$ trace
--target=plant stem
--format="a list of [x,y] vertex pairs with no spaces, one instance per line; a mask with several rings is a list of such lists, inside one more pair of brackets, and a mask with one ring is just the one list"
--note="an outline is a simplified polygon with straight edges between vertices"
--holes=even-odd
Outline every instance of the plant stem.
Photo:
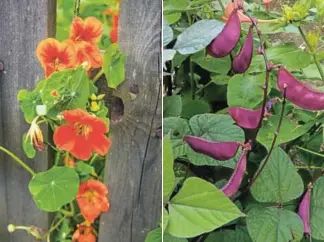
[[1,146],[0,145],[0,150],[7,154],[8,155],[13,159],[27,171],[33,176],[37,175],[36,174],[35,171],[34,171],[23,161],[14,154],[5,148]]
[[93,79],[94,80],[92,80],[95,84],[99,79],[104,73],[104,71],[102,68],[96,75]]
[[267,98],[269,82],[270,74],[271,70],[268,59],[266,51],[265,52],[264,42],[261,31],[255,19],[252,18],[248,13],[244,11],[244,14],[248,17],[250,18],[252,25],[256,28],[258,37],[260,42],[260,44],[261,52],[264,58],[264,61],[266,69],[266,76],[264,84],[262,87],[263,91],[263,97],[262,108],[260,117],[257,128],[258,129],[255,135],[255,139],[257,136],[258,132],[260,129],[261,128],[264,117],[266,104],[267,102]]
[[93,155],[92,159],[90,161],[89,165],[92,165],[97,158],[98,156],[98,154],[94,154],[96,155]]
[[305,34],[302,29],[300,25],[298,28],[298,29],[302,37],[308,48],[312,53],[311,54],[313,58],[317,68],[321,77],[322,78],[320,79],[324,81],[324,73],[323,68],[322,68],[320,63],[317,58],[315,52],[314,54],[312,48],[305,35]]
[[74,11],[74,13],[75,17],[79,16],[80,4],[81,0],[75,0]]
[[59,152],[57,152],[55,158],[54,165],[57,166],[58,165],[60,161],[61,153]]
[[324,154],[322,154],[309,150],[299,146],[296,146],[296,148],[302,150],[306,152],[317,156],[322,157],[324,158]]
[[196,90],[196,85],[194,77],[193,64],[191,60],[190,61],[190,76],[191,84],[190,84],[191,86],[192,100],[195,100]]
[[44,239],[49,236],[52,232],[56,230],[67,217],[65,214],[55,225],[51,226],[50,230],[45,234],[44,233],[43,239]]
[[210,81],[206,84],[195,93],[197,95],[204,89],[209,86],[214,82],[212,81]]
[[322,169],[322,167],[310,166],[295,166],[296,169]]
[[286,101],[286,88],[284,88],[284,94],[281,112],[279,121],[277,127],[276,132],[275,130],[274,135],[271,146],[267,155],[263,163],[256,173],[255,174],[252,179],[248,186],[249,187],[251,187],[255,182],[261,173],[268,162],[270,158],[272,152],[274,148],[277,138],[279,134],[283,118]]

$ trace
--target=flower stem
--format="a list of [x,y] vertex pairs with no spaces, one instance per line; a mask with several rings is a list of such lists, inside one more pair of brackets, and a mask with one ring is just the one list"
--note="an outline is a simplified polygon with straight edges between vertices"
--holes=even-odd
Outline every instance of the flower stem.
[[74,11],[74,13],[75,17],[79,16],[80,4],[81,0],[75,0]]
[[93,81],[95,84],[104,73],[104,71],[102,68],[96,75],[93,79]]
[[10,151],[5,148],[1,146],[0,145],[0,150],[7,154],[8,155],[13,159],[27,171],[33,176],[37,175],[36,174],[35,171],[34,171],[23,161]]
[[322,169],[322,167],[312,166],[295,166],[296,169]]
[[98,156],[98,154],[97,154],[93,155],[93,156],[90,161],[89,165],[92,165],[97,158]]
[[[318,70],[321,77],[321,81],[322,79],[324,82],[324,73],[323,68],[322,68],[320,63],[317,58],[315,53],[313,53],[311,54],[314,60],[316,66]],[[298,29],[301,35],[309,50],[312,50],[311,46],[305,35],[305,34],[302,29],[300,25],[298,28]]]
[[191,59],[189,64],[190,66],[190,78],[191,82],[190,87],[191,85],[192,100],[195,100],[196,90],[196,85],[194,77],[194,73],[192,60]]
[[56,224],[52,225],[49,231],[45,234],[44,233],[43,239],[45,239],[47,237],[61,225],[67,217],[65,214]]
[[284,88],[283,100],[280,117],[277,127],[276,132],[275,130],[274,135],[271,146],[267,155],[263,163],[253,177],[250,183],[249,182],[249,187],[251,187],[255,182],[265,167],[269,160],[272,152],[274,148],[277,138],[279,134],[283,118],[286,101],[286,88]]

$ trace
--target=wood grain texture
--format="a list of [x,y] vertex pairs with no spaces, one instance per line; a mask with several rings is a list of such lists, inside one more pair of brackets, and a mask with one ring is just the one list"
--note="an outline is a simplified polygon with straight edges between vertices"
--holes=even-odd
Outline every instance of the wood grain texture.
[[[158,0],[122,0],[121,5],[119,35],[119,43],[127,58],[126,71],[126,82],[120,87],[125,108],[123,118],[119,121],[111,124],[111,136],[113,143],[107,162],[105,173],[105,182],[108,186],[111,205],[110,211],[102,216],[100,222],[100,233],[99,242],[113,241],[118,242],[143,242],[148,231],[157,228],[161,214],[162,164],[161,156],[162,152],[161,140],[156,134],[157,129],[161,126],[162,121],[161,108],[161,26],[162,2]],[[129,92],[139,88],[135,99],[130,98]]]
[[[0,0],[0,59],[4,64],[6,71],[0,74],[0,87],[1,119],[0,133],[2,137],[1,144],[13,152],[19,157],[23,158],[35,171],[42,171],[48,169],[48,154],[46,151],[32,160],[28,160],[24,154],[22,148],[22,134],[28,130],[29,126],[25,122],[17,100],[17,92],[21,89],[33,89],[36,83],[44,77],[44,72],[37,60],[35,54],[36,47],[40,40],[54,35],[55,25],[56,0]],[[24,232],[16,232],[9,235],[7,231],[7,224],[12,223],[20,225],[35,225],[43,228],[47,228],[48,222],[48,214],[39,210],[34,203],[28,189],[28,184],[31,177],[29,173],[24,170],[19,166],[8,156],[1,154],[0,160],[0,242],[31,242],[36,240]]]

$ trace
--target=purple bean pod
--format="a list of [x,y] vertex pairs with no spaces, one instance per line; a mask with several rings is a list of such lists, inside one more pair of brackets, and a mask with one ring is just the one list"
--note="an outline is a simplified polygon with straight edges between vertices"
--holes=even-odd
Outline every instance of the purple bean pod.
[[310,205],[311,189],[309,186],[300,204],[299,205],[298,214],[301,218],[303,222],[304,228],[304,233],[309,235],[311,234],[310,221]]
[[227,197],[231,197],[235,194],[236,194],[239,189],[240,186],[243,179],[246,168],[247,162],[247,150],[243,150],[242,154],[241,154],[240,158],[237,163],[235,169],[230,178],[228,182],[224,186],[221,190],[222,190]]
[[256,129],[258,125],[260,118],[262,108],[260,108],[256,110],[252,110],[240,107],[232,107],[228,109],[228,112],[232,118],[233,118],[237,125],[243,128],[250,129]]
[[237,142],[215,142],[204,139],[199,137],[191,136],[185,136],[184,139],[195,152],[206,155],[217,160],[222,161],[227,160],[235,156],[236,153],[238,149],[239,145]]
[[207,49],[208,54],[214,57],[219,58],[223,57],[229,54],[234,48],[239,40],[241,32],[241,24],[239,19],[238,12],[237,10],[233,10],[231,14],[227,23],[223,29],[209,45]]
[[295,78],[288,70],[283,67],[279,67],[278,76],[278,80],[277,84],[278,88],[282,93],[286,87],[286,99],[299,107],[308,110],[316,111],[324,109],[324,93],[313,89],[304,84]]
[[232,64],[232,68],[235,73],[243,73],[248,69],[250,65],[252,60],[254,44],[253,41],[253,27],[252,25],[249,29],[249,31],[245,41],[238,55],[236,56],[235,57]]

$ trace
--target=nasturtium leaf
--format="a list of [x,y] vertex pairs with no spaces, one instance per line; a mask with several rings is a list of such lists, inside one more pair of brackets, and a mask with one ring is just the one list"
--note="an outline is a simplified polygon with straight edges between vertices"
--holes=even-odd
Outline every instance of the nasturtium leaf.
[[27,134],[25,133],[22,138],[23,148],[24,152],[28,158],[34,158],[36,154],[36,152],[34,148],[31,140],[29,139],[31,138],[26,139]]
[[163,236],[163,242],[188,242],[188,240],[184,238],[178,238],[171,235],[167,233],[166,232]]
[[169,26],[165,20],[164,18],[163,25],[163,46],[165,46],[170,43],[173,39],[173,31],[171,27]]
[[210,233],[206,239],[205,242],[252,242],[252,241],[250,237],[246,228],[241,227],[237,227],[236,230],[224,230]]
[[[235,125],[233,119],[229,115],[213,114],[200,114],[202,115],[197,115],[191,118],[189,121],[190,128],[193,136],[197,136],[208,140],[221,142],[228,141],[233,141],[244,142],[244,134],[243,130],[239,127]],[[224,166],[232,168],[234,167],[241,152],[237,152],[236,156],[226,161],[218,161],[205,155],[194,152],[191,148],[188,148],[188,153],[187,155],[190,162],[196,165]]]
[[253,242],[277,242],[300,241],[303,236],[303,225],[302,221],[299,216],[295,213],[291,211],[286,210],[279,208],[264,208],[260,207],[258,208],[254,208],[250,210],[247,216],[247,224],[248,230]]
[[[275,146],[282,144],[295,139],[301,136],[307,132],[314,124],[313,122],[309,122],[303,125],[296,124],[292,122],[289,118],[285,117],[283,117],[283,118],[279,134],[276,141]],[[261,143],[268,150],[270,149],[272,141],[280,119],[280,115],[273,115],[263,122],[263,124],[259,132],[257,137],[257,141]]]
[[180,116],[182,108],[182,99],[180,95],[175,95],[173,96],[167,96],[163,97],[163,117],[175,117]]
[[[299,48],[293,43],[287,43],[282,45],[267,48],[267,53],[268,59],[272,61],[275,64],[283,64],[284,62],[285,67],[291,70],[301,69],[307,67],[312,61],[311,55],[307,52]],[[265,70],[264,60],[262,55],[256,55],[252,60],[251,67],[250,65],[249,71],[261,71]]]
[[166,231],[173,236],[181,238],[187,238],[196,236],[213,230],[235,219],[244,215],[226,195],[212,184],[200,178],[193,177],[187,179],[184,183],[180,191],[172,199],[169,203],[169,223]]
[[183,103],[181,115],[184,118],[190,119],[192,117],[196,115],[205,113],[209,113],[211,110],[210,106],[208,102],[202,99],[200,100],[190,100]]
[[167,23],[171,25],[172,24],[176,23],[179,19],[180,21],[181,15],[181,13],[177,12],[173,13],[164,14],[165,19]]
[[222,30],[225,25],[221,21],[215,20],[200,20],[192,25],[177,37],[177,40],[174,49],[184,55],[189,54],[195,53],[201,50],[207,46]]
[[21,111],[24,113],[25,120],[29,123],[33,122],[32,121],[37,115],[36,109],[37,105],[42,105],[42,101],[41,96],[42,90],[47,80],[42,80],[37,84],[36,88],[32,91],[24,90],[20,90],[17,95],[20,106]]
[[144,242],[162,242],[162,232],[161,228],[156,228],[158,229],[155,229],[151,231],[147,234],[147,237],[146,237]]
[[175,185],[175,177],[173,169],[174,160],[172,152],[172,144],[170,140],[169,136],[164,136],[163,139],[163,203],[167,203]]
[[105,52],[103,56],[103,67],[102,67],[107,80],[108,87],[116,89],[120,83],[121,84],[125,79],[125,56],[121,51],[118,44],[111,44]]
[[215,58],[209,55],[205,55],[205,51],[199,51],[199,52],[192,55],[191,60],[197,64],[202,68],[213,73],[217,73],[221,74],[226,75],[231,68],[231,61],[229,56],[228,56],[221,58]]
[[82,161],[78,161],[76,164],[76,168],[75,166],[77,172],[81,175],[85,176],[86,175],[93,174],[95,171],[94,167],[90,166],[92,165],[86,164],[86,163]]
[[168,117],[163,119],[163,131],[165,135],[170,134],[170,138],[172,142],[174,159],[175,159],[181,156],[185,156],[187,154],[188,150],[188,145],[183,141],[183,137],[190,134],[190,130],[189,125],[187,120],[181,118],[175,117]]
[[314,238],[320,240],[324,240],[324,232],[323,228],[324,210],[324,177],[321,177],[314,183],[313,188],[311,192],[311,199],[310,214],[310,218],[311,232],[312,238]]
[[257,201],[262,202],[269,202],[284,203],[292,200],[299,197],[303,193],[304,185],[302,180],[295,167],[288,156],[280,147],[276,147],[272,152],[268,161],[263,170],[251,188],[251,192],[253,196]]
[[38,208],[44,211],[50,212],[54,212],[59,210],[62,206],[74,200],[79,188],[79,177],[77,173],[74,169],[67,167],[54,167],[50,169],[50,170],[36,174],[32,179],[29,184],[29,190]]
[[60,112],[65,110],[69,110],[77,108],[85,109],[88,101],[90,85],[89,84],[90,80],[87,76],[86,71],[81,67],[74,70],[67,70],[55,73],[50,76],[48,80],[45,84],[42,91],[41,96],[43,103],[47,106],[48,116],[55,117]]
[[[265,74],[263,73],[256,75],[252,75],[244,74],[246,75],[239,74],[235,75],[229,80],[228,84],[227,97],[228,105],[231,107],[244,107],[250,109],[255,108],[258,104],[262,102],[263,96],[263,91],[261,87],[264,83],[265,78]],[[269,90],[270,92],[270,87]]]

